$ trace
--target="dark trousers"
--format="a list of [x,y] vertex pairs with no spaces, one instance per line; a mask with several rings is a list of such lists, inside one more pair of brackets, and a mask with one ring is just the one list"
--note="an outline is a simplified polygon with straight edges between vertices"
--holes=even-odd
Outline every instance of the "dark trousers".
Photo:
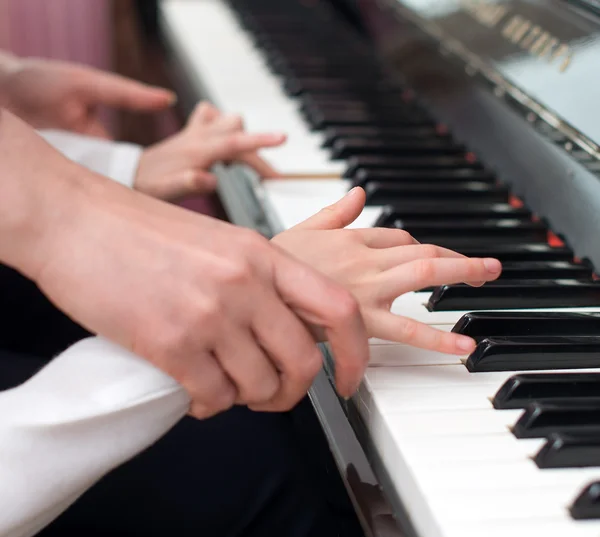
[[[254,413],[240,406],[204,422],[185,418],[154,445],[104,478],[40,535],[44,537],[84,536],[89,537],[234,537],[361,537],[362,533],[310,404],[305,400],[293,412],[278,414]],[[33,284],[12,270],[0,266],[0,390],[20,384],[36,372],[54,355],[88,334],[85,330],[54,308]]]

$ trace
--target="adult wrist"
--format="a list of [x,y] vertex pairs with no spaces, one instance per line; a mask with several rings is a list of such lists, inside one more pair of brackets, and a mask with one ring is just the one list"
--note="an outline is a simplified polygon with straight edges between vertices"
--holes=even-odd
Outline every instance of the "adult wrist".
[[35,274],[43,260],[50,254],[52,244],[59,240],[62,232],[77,221],[76,213],[81,210],[81,203],[90,182],[94,181],[94,174],[72,163],[50,147],[27,125],[7,111],[0,109],[0,261],[35,279]]

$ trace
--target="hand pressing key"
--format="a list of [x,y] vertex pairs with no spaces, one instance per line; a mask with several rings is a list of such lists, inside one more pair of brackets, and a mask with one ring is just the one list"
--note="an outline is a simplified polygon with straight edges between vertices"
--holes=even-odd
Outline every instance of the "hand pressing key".
[[146,149],[141,158],[134,186],[136,190],[160,199],[173,200],[193,195],[211,194],[217,187],[217,177],[209,171],[215,164],[221,162],[225,163],[238,162],[250,166],[262,177],[278,177],[277,172],[258,155],[257,151],[264,148],[278,146],[285,142],[286,135],[276,133],[250,133],[244,130],[242,118],[236,115],[224,115],[208,103],[201,103],[196,108],[184,129],[175,135]]
[[501,263],[495,259],[473,259],[444,248],[428,244],[420,244],[408,233],[402,230],[378,228],[366,229],[342,229],[357,218],[364,206],[365,196],[363,189],[355,188],[341,200],[291,229],[275,237],[273,242],[350,290],[358,301],[370,336],[452,354],[464,354],[473,351],[475,343],[471,338],[438,330],[409,318],[390,313],[393,300],[402,294],[432,286],[469,282],[474,286],[498,278],[501,272]]

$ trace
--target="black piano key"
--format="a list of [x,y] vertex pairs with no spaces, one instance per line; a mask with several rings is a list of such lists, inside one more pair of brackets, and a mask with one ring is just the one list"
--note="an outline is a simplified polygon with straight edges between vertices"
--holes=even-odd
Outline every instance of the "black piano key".
[[342,108],[351,106],[366,109],[375,109],[385,107],[391,107],[408,110],[416,110],[422,112],[426,112],[423,108],[415,102],[407,103],[403,102],[396,94],[386,95],[378,95],[376,99],[370,100],[366,100],[355,95],[345,95],[347,96],[334,95],[304,94],[299,97],[300,106],[300,110],[307,113],[326,108]]
[[465,256],[470,257],[494,257],[502,262],[547,260],[556,261],[573,259],[573,255],[572,251],[564,247],[553,247],[545,243],[522,243],[524,244],[492,245],[479,245],[475,247],[462,245],[456,249]]
[[391,140],[418,139],[430,139],[435,138],[446,139],[450,139],[448,134],[439,133],[434,125],[429,126],[414,127],[376,126],[359,126],[337,127],[328,128],[324,132],[324,147],[332,147],[336,140],[348,138],[360,137],[371,139]]
[[570,308],[579,307],[600,307],[600,284],[593,282],[570,280],[540,280],[535,282],[515,280],[497,280],[486,284],[482,287],[473,287],[463,284],[437,287],[432,294],[427,305],[428,311],[450,311],[473,310],[506,309]]
[[533,459],[537,466],[542,469],[594,467],[600,466],[600,432],[592,432],[579,434],[567,433],[556,433],[549,435],[548,440],[537,453]]
[[418,182],[408,183],[370,183],[365,187],[366,197],[366,203],[370,205],[381,205],[392,204],[396,201],[403,201],[407,199],[414,199],[440,201],[445,200],[449,203],[478,202],[506,202],[509,197],[509,191],[506,186],[477,182],[467,182],[423,184]]
[[330,151],[333,159],[345,159],[359,155],[415,155],[419,154],[440,155],[453,155],[465,153],[465,148],[448,140],[416,140],[384,141],[375,139],[359,138],[348,138],[337,140]]
[[562,335],[600,335],[600,314],[586,313],[544,312],[471,312],[464,315],[453,327],[452,332],[459,333],[477,339],[496,336],[529,336]]
[[435,182],[455,182],[474,181],[492,183],[496,183],[496,177],[488,170],[468,168],[408,170],[376,169],[370,169],[358,168],[355,172],[353,178],[353,186],[360,186],[364,188],[369,182],[393,182],[412,181]]
[[379,169],[414,170],[439,169],[449,170],[452,169],[482,169],[481,163],[471,161],[467,156],[425,157],[398,157],[366,156],[351,157],[348,162],[348,167],[345,173],[345,177],[350,178],[354,178],[356,172],[360,169],[372,170]]
[[[456,236],[478,242],[482,240],[511,239],[519,243],[525,242],[543,241],[547,236],[547,230],[544,224],[526,219],[506,219],[502,220],[486,219],[453,219],[437,218],[433,220],[403,218],[395,221],[393,226],[387,226],[406,230],[414,236],[418,241],[436,244],[438,239],[450,236]],[[531,273],[535,268],[531,266]]]
[[319,78],[310,78],[294,77],[296,78],[284,80],[284,89],[288,95],[295,96],[305,93],[335,94],[339,93],[351,95],[361,95],[376,99],[379,95],[383,95],[397,92],[400,88],[389,81],[382,82],[372,81],[353,81],[342,78],[331,78],[327,79]]
[[496,336],[483,339],[477,345],[475,349],[465,362],[467,369],[472,372],[525,371],[593,368],[600,367],[600,337],[586,336]]
[[378,119],[396,118],[400,121],[404,119],[410,119],[424,121],[431,121],[428,115],[420,108],[416,106],[399,103],[385,103],[378,99],[375,103],[369,103],[358,101],[342,100],[337,98],[328,103],[323,105],[319,104],[301,106],[300,111],[303,114],[307,121],[318,126],[322,123],[329,123],[338,124],[341,117],[354,115],[372,118],[376,125]]
[[582,400],[600,397],[600,373],[568,372],[570,373],[551,373],[517,374],[508,379],[497,392],[492,401],[494,408],[499,409],[512,409],[525,408],[533,402],[550,402],[560,400]]
[[497,219],[518,218],[523,219],[530,218],[531,214],[526,208],[515,208],[507,203],[481,203],[451,204],[446,201],[439,202],[424,200],[423,201],[397,202],[392,206],[385,207],[376,222],[374,227],[395,227],[395,222],[402,219],[419,220],[428,220],[433,217],[441,219]]
[[549,403],[533,403],[528,406],[511,430],[517,438],[543,438],[555,433],[587,434],[600,433],[600,399],[578,402],[563,402],[559,404]]
[[596,481],[586,486],[571,506],[569,510],[572,517],[577,520],[585,520],[600,519],[600,481]]
[[338,113],[331,113],[318,117],[311,117],[308,122],[312,130],[320,130],[340,126],[370,126],[374,125],[389,126],[420,126],[430,124],[430,119],[416,113],[398,114],[373,113],[356,111],[352,112],[348,111],[341,111]]
[[518,279],[522,280],[529,279],[539,280],[550,279],[569,279],[588,280],[592,281],[592,273],[589,267],[578,263],[561,261],[556,262],[554,261],[537,261],[533,262],[515,262],[503,264],[502,279]]

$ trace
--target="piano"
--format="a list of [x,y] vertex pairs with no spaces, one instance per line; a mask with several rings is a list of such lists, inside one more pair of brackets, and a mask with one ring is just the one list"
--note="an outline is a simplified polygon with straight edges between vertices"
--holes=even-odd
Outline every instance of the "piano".
[[600,113],[597,104],[600,87],[600,1],[589,0],[161,0],[161,27],[184,105],[191,106],[201,97],[212,101],[224,111],[242,113],[249,131],[287,131],[288,145],[263,154],[286,178],[262,181],[244,167],[219,168],[219,192],[232,221],[271,235],[290,227],[341,197],[352,185],[364,186],[369,202],[355,225],[407,228],[419,241],[440,244],[474,256],[495,256],[505,263],[500,280],[478,289],[459,284],[407,294],[394,301],[393,312],[475,337],[479,344],[472,356],[450,356],[372,339],[371,362],[358,393],[348,401],[339,401],[332,390],[330,354],[324,349],[326,366],[309,393],[367,535],[419,537],[600,536],[600,284],[595,273],[600,265]]

